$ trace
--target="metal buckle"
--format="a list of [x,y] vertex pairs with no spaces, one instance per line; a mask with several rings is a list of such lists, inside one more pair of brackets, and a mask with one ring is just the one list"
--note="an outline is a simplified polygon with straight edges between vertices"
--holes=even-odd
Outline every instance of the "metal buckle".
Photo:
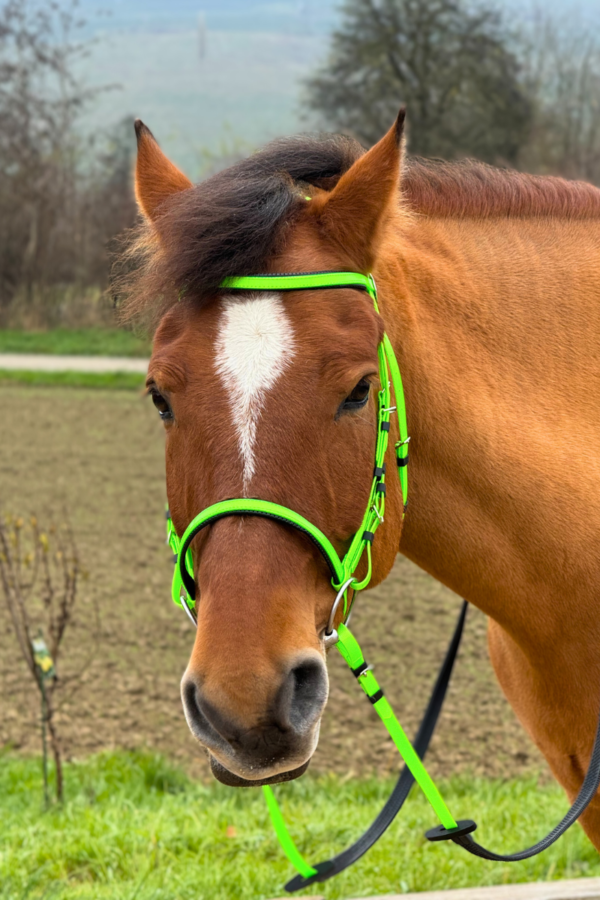
[[379,520],[380,524],[384,524],[384,518],[379,511],[375,505],[373,504],[371,508],[374,513],[375,513]]
[[337,631],[334,627],[335,618],[339,604],[349,586],[357,580],[352,576],[342,585],[334,601],[323,637],[324,646],[327,649],[337,643],[339,639]]
[[190,609],[187,601],[187,597],[180,594],[181,604],[182,607],[186,613],[188,617],[197,630],[197,620],[195,616]]

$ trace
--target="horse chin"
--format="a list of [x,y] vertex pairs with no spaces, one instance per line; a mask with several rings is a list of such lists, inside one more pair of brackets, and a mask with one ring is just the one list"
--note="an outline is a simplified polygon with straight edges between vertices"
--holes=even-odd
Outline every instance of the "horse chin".
[[310,762],[310,758],[304,764],[297,768],[287,772],[282,772],[269,777],[255,780],[251,780],[245,779],[229,771],[211,755],[209,755],[211,770],[214,777],[223,784],[234,787],[254,787],[265,785],[277,784],[293,780],[304,774],[308,767]]

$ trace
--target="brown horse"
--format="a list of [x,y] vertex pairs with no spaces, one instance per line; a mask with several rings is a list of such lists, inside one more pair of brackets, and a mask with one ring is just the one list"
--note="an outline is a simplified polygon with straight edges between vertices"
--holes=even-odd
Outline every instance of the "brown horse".
[[[477,163],[402,162],[402,113],[393,129],[367,153],[347,138],[334,137],[285,139],[195,187],[165,158],[149,131],[138,122],[137,198],[146,221],[136,247],[143,257],[129,282],[129,315],[153,313],[158,322],[148,377],[148,389],[165,422],[168,500],[179,535],[198,512],[220,499],[250,496],[283,503],[318,525],[342,555],[360,523],[371,484],[376,425],[377,344],[386,327],[404,375],[411,442],[411,497],[403,531],[400,490],[390,477],[386,521],[374,540],[374,585],[386,577],[399,550],[490,617],[489,650],[503,691],[572,800],[587,767],[600,705],[600,225],[600,191],[584,184],[495,170]],[[193,544],[195,578],[201,590],[195,646],[181,688],[190,730],[208,749],[216,777],[230,785],[284,781],[303,772],[314,750],[328,687],[321,636],[334,598],[326,566],[313,546],[296,531],[273,521],[235,516],[202,531]],[[224,276],[319,270],[373,271],[379,290],[381,319],[365,294],[348,289],[226,295],[218,288]],[[582,818],[584,829],[600,849],[600,804],[596,799]]]

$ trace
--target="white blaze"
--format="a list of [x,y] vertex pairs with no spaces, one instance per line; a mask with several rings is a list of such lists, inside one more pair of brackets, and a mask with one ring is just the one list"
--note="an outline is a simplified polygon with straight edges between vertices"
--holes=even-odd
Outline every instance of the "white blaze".
[[266,394],[289,364],[294,355],[295,347],[293,328],[284,308],[280,295],[276,293],[262,293],[257,295],[231,296],[224,298],[216,345],[216,369],[228,392],[234,424],[237,432],[243,471],[244,494],[255,472],[255,447],[257,427]]

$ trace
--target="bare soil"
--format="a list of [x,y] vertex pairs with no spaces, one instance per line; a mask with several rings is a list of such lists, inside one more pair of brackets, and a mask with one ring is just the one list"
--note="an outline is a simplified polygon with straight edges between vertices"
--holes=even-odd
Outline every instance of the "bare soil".
[[[0,436],[0,510],[23,514],[35,512],[40,520],[60,522],[68,513],[89,578],[82,584],[80,614],[66,645],[61,671],[64,677],[92,658],[80,689],[62,706],[59,723],[68,757],[75,757],[113,747],[156,749],[180,761],[193,775],[208,776],[208,765],[184,722],[178,685],[193,643],[193,628],[170,601],[171,556],[164,543],[164,471],[162,429],[150,403],[136,392],[0,386],[2,421]],[[385,585],[361,595],[351,624],[408,734],[414,733],[460,607],[459,598],[400,556]],[[473,608],[446,705],[429,757],[433,775],[464,771],[491,776],[517,775],[545,768],[542,758],[516,720],[497,685],[487,654],[485,616]],[[330,653],[331,694],[312,771],[334,771],[349,777],[397,770],[397,754],[338,653]],[[21,659],[0,597],[0,742],[26,753],[39,751],[37,696]],[[87,626],[95,606],[101,613],[101,638],[94,648]]]

